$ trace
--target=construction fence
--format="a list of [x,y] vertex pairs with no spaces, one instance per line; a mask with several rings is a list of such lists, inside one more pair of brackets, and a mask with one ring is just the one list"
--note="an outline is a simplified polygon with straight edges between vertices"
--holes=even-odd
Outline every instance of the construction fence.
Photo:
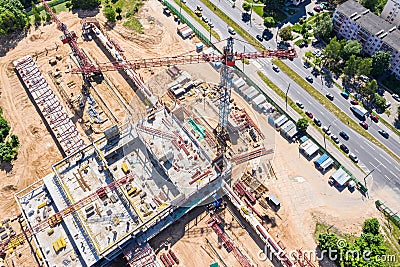
[[375,203],[378,209],[379,210],[387,216],[396,226],[400,228],[400,216],[396,214],[398,213],[396,211],[396,213],[394,212],[383,203],[379,200],[376,200]]

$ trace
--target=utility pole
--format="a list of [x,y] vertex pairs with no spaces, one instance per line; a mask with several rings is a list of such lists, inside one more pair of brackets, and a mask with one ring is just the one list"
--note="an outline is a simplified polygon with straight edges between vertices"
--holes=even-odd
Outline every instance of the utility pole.
[[211,25],[211,19],[208,24],[209,26],[209,28],[210,32],[209,30],[210,37],[209,35],[210,44],[211,46],[212,40],[211,41],[212,35],[212,29],[210,25]]
[[287,112],[287,98],[290,87],[291,84],[289,82],[288,86],[285,96],[286,110]]
[[[325,150],[327,150],[326,147],[326,132],[324,132],[324,144]],[[332,125],[330,124],[327,129],[328,132],[329,130]]]

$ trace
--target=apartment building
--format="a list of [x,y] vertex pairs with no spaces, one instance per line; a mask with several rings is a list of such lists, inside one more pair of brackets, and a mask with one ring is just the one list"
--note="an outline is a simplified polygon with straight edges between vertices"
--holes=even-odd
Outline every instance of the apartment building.
[[388,0],[380,16],[384,19],[389,22],[397,25],[398,27],[400,24],[400,0]]
[[363,45],[363,52],[371,56],[378,51],[387,51],[391,53],[391,64],[390,71],[394,74],[400,77],[400,32],[395,25],[388,22],[384,19],[374,14],[357,2],[352,0],[350,0],[340,5],[339,5],[334,13],[333,18],[334,29],[338,36],[338,37],[350,40],[357,40]]

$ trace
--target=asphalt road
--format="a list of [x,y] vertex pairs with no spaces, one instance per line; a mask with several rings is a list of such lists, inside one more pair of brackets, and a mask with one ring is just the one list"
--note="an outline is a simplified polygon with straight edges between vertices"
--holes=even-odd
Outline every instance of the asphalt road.
[[[398,162],[392,158],[384,151],[359,134],[349,128],[332,114],[326,110],[323,106],[286,75],[281,72],[276,74],[272,69],[269,59],[260,59],[256,61],[261,65],[261,69],[278,87],[286,89],[289,81],[291,85],[288,96],[294,100],[299,100],[305,105],[305,109],[310,111],[322,121],[323,125],[331,125],[330,129],[332,133],[338,136],[340,131],[343,130],[351,137],[347,142],[340,137],[340,142],[342,142],[354,153],[359,157],[359,165],[366,173],[373,172],[367,179],[367,185],[371,190],[371,187],[390,187],[398,191],[400,195],[400,166]],[[263,27],[257,27],[255,23],[243,22],[241,19],[241,11],[236,8],[233,8],[230,2],[226,0],[211,0],[219,9],[223,11],[233,19],[243,28],[254,36],[262,32]],[[214,28],[219,34],[222,41],[230,36],[227,30],[228,25],[198,0],[194,0],[186,3],[193,11],[199,4],[203,9],[203,15],[212,21],[215,26]],[[369,120],[371,134],[374,134],[378,140],[385,142],[395,153],[400,154],[400,145],[392,136],[387,140],[380,136],[377,131],[379,126]],[[334,103],[345,111],[350,111],[349,115],[354,116],[349,109],[350,103],[341,96],[338,90],[324,88],[335,95]],[[245,42],[237,33],[234,38],[242,41],[235,41],[235,50],[239,52],[243,51],[243,46],[247,52],[257,50],[249,44],[245,44]],[[294,62],[286,61],[286,63],[301,75],[309,75],[308,70],[303,68],[301,60],[297,58]],[[264,46],[274,48],[276,44],[274,38],[268,42],[264,42]],[[320,79],[314,79],[315,86],[322,88],[322,84]],[[343,157],[340,151],[329,151],[339,158]],[[250,77],[257,78],[256,70],[252,72],[246,72]],[[250,70],[251,67],[244,67]]]

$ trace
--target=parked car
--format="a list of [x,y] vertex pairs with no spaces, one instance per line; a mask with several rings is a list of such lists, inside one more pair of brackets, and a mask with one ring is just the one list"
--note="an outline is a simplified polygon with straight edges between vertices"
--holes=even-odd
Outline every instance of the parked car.
[[273,33],[268,29],[264,29],[263,32],[262,36],[264,40],[268,40],[267,41],[273,38]]
[[317,45],[318,43],[319,45],[319,41],[317,40],[313,40],[312,43],[313,46]]
[[322,9],[320,6],[316,5],[316,7],[315,5],[313,9],[317,12],[320,12]]
[[345,91],[342,91],[341,94],[344,98],[348,99],[349,97],[349,93]]
[[262,35],[258,34],[257,36],[256,34],[256,37],[258,40],[262,42],[263,40],[263,39]]
[[205,23],[209,23],[207,22],[209,21],[207,17],[203,16],[202,19]]
[[318,118],[314,117],[314,123],[319,127],[321,127],[322,123],[321,122]]
[[305,77],[308,82],[313,83],[313,78],[312,77],[308,75],[308,76]]
[[344,139],[347,140],[349,140],[349,137],[346,132],[342,131],[338,134]]
[[361,121],[359,124],[366,130],[368,130],[368,124],[365,122]]
[[306,111],[305,114],[312,119],[313,117],[313,116],[312,112],[308,111]]
[[386,108],[390,107],[391,106],[391,102],[389,101],[388,100],[385,104]]
[[371,113],[370,116],[371,120],[372,120],[377,123],[379,122],[379,117],[378,116]]
[[329,100],[333,101],[334,100],[334,96],[330,93],[327,93],[326,96]]
[[400,101],[400,96],[396,94],[392,94],[392,96],[396,101]]
[[302,109],[304,109],[304,105],[298,100],[296,101],[296,105],[297,105]]
[[232,27],[228,27],[228,31],[231,35],[235,35],[236,33],[236,32]]
[[358,163],[358,161],[359,161],[357,156],[355,154],[351,153],[349,155],[350,159],[356,163]]
[[305,61],[303,64],[304,68],[310,68],[311,67],[310,63],[309,63]]
[[322,129],[324,133],[325,131],[325,134],[329,136],[330,134],[331,136],[331,133],[327,126],[323,126]]
[[353,99],[349,102],[353,105],[359,105],[359,102],[356,100]]
[[203,11],[203,8],[199,5],[197,5],[196,9],[200,11]]
[[314,12],[312,11],[308,11],[307,14],[311,16],[315,15],[314,14]]
[[343,144],[341,144],[340,147],[346,154],[349,153],[349,150],[347,146]]
[[209,28],[214,28],[214,25],[211,21],[207,24],[211,27]]
[[335,135],[331,135],[331,139],[337,144],[339,143],[339,138]]
[[389,138],[389,133],[384,130],[383,131],[382,129],[378,131],[381,135],[387,139]]

